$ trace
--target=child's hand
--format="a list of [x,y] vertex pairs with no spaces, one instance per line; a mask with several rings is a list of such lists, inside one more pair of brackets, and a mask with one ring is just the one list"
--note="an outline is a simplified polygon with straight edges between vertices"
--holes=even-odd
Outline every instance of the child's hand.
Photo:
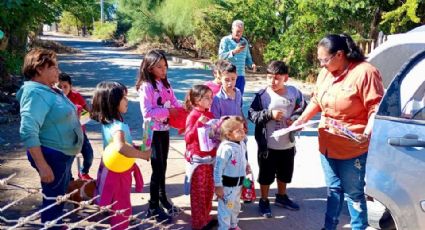
[[174,117],[178,116],[178,109],[174,108],[170,108],[168,109],[169,111],[169,117]]
[[288,126],[288,127],[292,125],[294,122],[292,119],[288,119],[287,118],[286,123]]
[[281,120],[283,117],[283,112],[280,110],[272,110],[272,119],[280,121],[278,120]]
[[203,115],[201,115],[198,120],[200,122],[203,124],[207,123],[209,120],[209,118]]
[[151,157],[151,149],[147,149],[149,150],[141,151],[140,151],[141,153],[139,158],[149,161]]
[[215,187],[215,193],[219,199],[223,199],[224,195],[224,192],[223,187]]
[[253,173],[252,172],[250,165],[251,164],[247,164],[246,167],[246,175]]

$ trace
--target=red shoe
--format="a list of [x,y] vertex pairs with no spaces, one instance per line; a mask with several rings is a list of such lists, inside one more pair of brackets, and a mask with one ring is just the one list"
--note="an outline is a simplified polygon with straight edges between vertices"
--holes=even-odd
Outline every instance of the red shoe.
[[88,175],[90,174],[83,173],[79,173],[78,175],[79,179],[86,180],[93,180],[93,178]]

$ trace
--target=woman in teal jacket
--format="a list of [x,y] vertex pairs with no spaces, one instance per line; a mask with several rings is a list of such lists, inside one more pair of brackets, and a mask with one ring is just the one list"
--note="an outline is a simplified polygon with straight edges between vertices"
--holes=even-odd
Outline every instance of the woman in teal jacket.
[[[27,155],[31,164],[38,172],[40,176],[42,191],[47,197],[54,197],[65,194],[71,176],[70,170],[74,157],[81,150],[83,138],[81,126],[77,116],[77,112],[76,108],[61,91],[53,87],[58,80],[59,71],[56,58],[56,54],[52,51],[40,49],[34,49],[25,56],[23,70],[26,81],[17,94],[20,105],[21,124],[20,129],[21,138],[27,149]],[[42,222],[50,221],[54,220],[62,215],[63,207],[63,205],[57,205],[41,213],[41,218]],[[49,200],[43,199],[43,208],[55,202],[55,200]]]

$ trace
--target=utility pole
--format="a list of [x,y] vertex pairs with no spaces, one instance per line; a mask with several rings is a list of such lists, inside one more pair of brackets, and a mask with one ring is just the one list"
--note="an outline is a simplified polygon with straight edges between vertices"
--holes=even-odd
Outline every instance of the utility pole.
[[104,21],[104,0],[100,0],[101,12],[101,17],[100,20],[102,24]]

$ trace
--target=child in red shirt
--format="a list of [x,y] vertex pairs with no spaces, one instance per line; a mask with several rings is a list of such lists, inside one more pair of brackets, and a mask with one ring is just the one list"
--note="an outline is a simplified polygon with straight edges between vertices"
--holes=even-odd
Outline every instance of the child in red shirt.
[[212,202],[214,190],[213,173],[213,166],[217,149],[215,148],[208,152],[201,151],[198,136],[198,128],[204,126],[207,121],[214,118],[212,113],[209,110],[212,103],[212,91],[208,86],[202,85],[195,85],[187,94],[185,102],[186,109],[190,112],[186,120],[186,126],[185,137],[187,153],[187,156],[190,160],[189,166],[192,168],[186,172],[190,171],[192,175],[186,175],[190,181],[190,190],[192,225],[192,229],[210,229],[219,223],[216,219],[212,219],[210,214],[212,207]]
[[[63,92],[68,98],[77,108],[79,116],[83,110],[89,112],[91,111],[85,100],[80,93],[72,89],[72,81],[69,75],[65,73],[61,73],[59,76],[59,82],[58,86],[62,89]],[[93,161],[93,149],[88,139],[86,134],[84,124],[82,127],[84,134],[84,139],[82,148],[81,152],[83,156],[84,161],[83,162],[83,167],[79,169],[78,178],[85,180],[93,180],[88,173]]]

